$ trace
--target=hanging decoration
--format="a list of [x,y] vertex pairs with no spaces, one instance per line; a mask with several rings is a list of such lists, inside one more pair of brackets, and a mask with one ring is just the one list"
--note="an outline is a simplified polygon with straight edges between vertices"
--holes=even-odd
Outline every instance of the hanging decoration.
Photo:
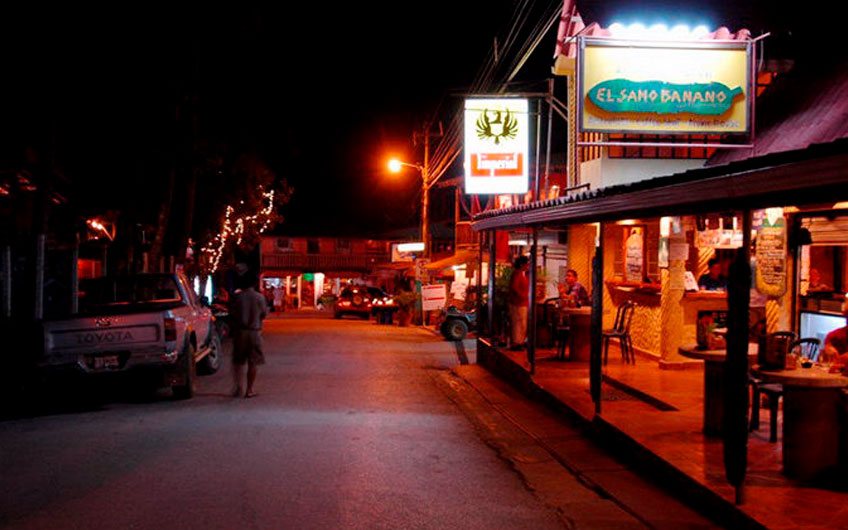
[[[236,209],[231,205],[227,205],[221,230],[202,250],[206,257],[209,264],[210,273],[215,273],[219,266],[221,258],[229,242],[234,240],[236,245],[241,245],[246,236],[256,230],[260,235],[265,231],[273,220],[274,200],[274,190],[267,191],[261,190],[263,199],[268,202],[260,210],[252,215],[236,215]],[[239,205],[243,205],[245,201],[240,201]]]

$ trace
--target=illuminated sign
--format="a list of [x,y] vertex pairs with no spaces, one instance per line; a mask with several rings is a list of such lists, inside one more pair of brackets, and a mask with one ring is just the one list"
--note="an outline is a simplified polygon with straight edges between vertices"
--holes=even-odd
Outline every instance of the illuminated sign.
[[391,262],[413,262],[417,255],[424,250],[424,242],[415,242],[413,243],[396,243],[391,245]]
[[580,49],[580,128],[586,132],[629,132],[653,134],[746,133],[749,129],[750,54],[747,42],[731,43],[649,43],[586,38]]
[[398,251],[403,252],[419,252],[424,250],[424,242],[414,242],[412,243],[402,243],[397,245]]
[[465,103],[465,133],[464,137],[465,161],[465,193],[470,194],[495,194],[526,193],[528,189],[528,164],[529,134],[528,103],[527,99],[503,98],[501,99],[467,99]]
[[590,89],[587,96],[589,100],[601,109],[609,112],[671,114],[687,113],[705,115],[721,115],[728,111],[732,105],[736,96],[742,93],[741,87],[736,87],[732,90],[723,84],[715,82],[709,83],[675,84],[658,81],[635,82],[623,79],[618,79],[603,82]]

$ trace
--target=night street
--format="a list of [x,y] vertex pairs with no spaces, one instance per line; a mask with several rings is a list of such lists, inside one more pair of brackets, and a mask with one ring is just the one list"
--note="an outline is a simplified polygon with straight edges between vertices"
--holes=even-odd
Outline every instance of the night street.
[[[450,373],[458,364],[455,346],[418,327],[377,326],[373,321],[331,319],[315,312],[268,319],[266,327],[267,363],[259,374],[255,399],[231,398],[228,369],[200,379],[198,395],[190,401],[172,401],[166,390],[149,397],[102,390],[94,406],[56,412],[62,404],[53,403],[53,413],[0,422],[0,526],[7,528],[529,528],[641,528],[685,520],[691,528],[711,525],[667,495],[630,479],[643,514],[646,506],[663,506],[661,515],[638,516],[593,490],[552,460],[524,431],[495,412],[487,398]],[[581,458],[592,460],[584,447]]]
[[266,326],[267,363],[259,373],[256,399],[231,399],[228,366],[199,381],[198,396],[185,402],[171,401],[165,390],[147,402],[106,395],[99,410],[55,414],[0,422],[0,525],[13,528],[559,528],[562,524],[555,513],[543,505],[497,455],[479,440],[468,421],[434,384],[434,378],[458,362],[452,345],[418,328],[385,327],[356,319],[334,320],[323,317],[270,319]]

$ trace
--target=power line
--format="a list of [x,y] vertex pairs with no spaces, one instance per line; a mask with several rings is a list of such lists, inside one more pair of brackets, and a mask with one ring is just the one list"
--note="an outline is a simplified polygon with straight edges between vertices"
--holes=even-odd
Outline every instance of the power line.
[[[559,18],[560,3],[555,0],[549,2],[543,15],[526,37],[511,63],[506,77],[500,81],[494,80],[499,65],[493,55],[489,55],[479,70],[471,87],[471,92],[504,92],[515,77],[525,65],[544,37]],[[458,109],[453,115],[444,134],[438,144],[431,159],[430,179],[429,185],[433,184],[441,178],[453,164],[461,151],[461,139],[464,121],[464,109]],[[500,53],[500,57],[508,57],[513,54],[513,48],[533,11],[531,0],[523,0],[516,5],[510,27]]]

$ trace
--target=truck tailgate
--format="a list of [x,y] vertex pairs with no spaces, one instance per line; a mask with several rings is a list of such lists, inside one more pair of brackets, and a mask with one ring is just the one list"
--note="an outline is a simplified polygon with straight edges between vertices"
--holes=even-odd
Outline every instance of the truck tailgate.
[[105,352],[118,349],[125,350],[163,346],[161,316],[156,314],[102,318],[84,318],[52,322],[47,327],[45,350],[48,354],[87,353]]

